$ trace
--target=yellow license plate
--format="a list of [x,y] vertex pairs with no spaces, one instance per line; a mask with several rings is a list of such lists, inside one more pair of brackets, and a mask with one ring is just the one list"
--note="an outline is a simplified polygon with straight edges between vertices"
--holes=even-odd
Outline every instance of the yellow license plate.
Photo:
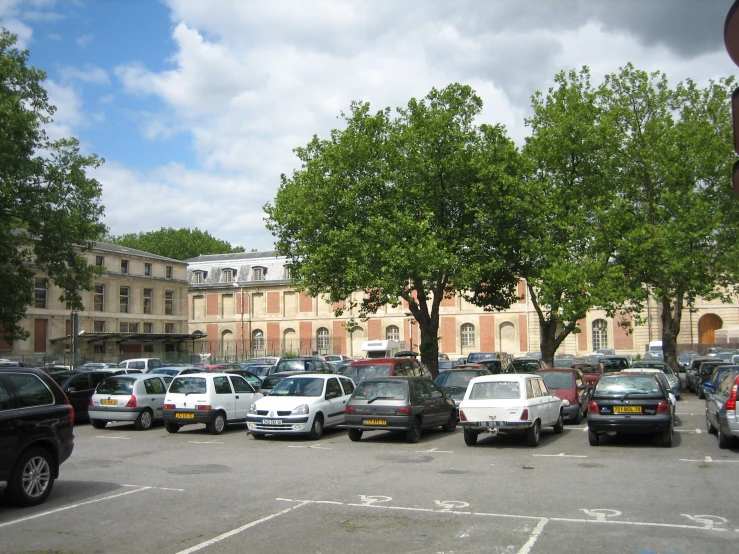
[[384,419],[365,419],[363,423],[367,425],[386,425],[388,422]]
[[639,406],[615,406],[613,410],[614,410],[614,413],[641,413],[642,411],[641,407]]
[[104,399],[100,401],[101,405],[117,405],[117,400],[105,399]]
[[175,417],[177,418],[186,419],[194,419],[194,414],[192,413],[175,413]]

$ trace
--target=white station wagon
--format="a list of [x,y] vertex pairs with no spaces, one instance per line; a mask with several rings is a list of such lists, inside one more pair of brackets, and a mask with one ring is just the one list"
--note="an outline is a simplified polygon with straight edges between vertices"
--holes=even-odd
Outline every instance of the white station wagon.
[[563,433],[563,401],[549,390],[541,377],[535,374],[499,374],[475,377],[470,381],[463,399],[460,404],[460,424],[463,428],[465,443],[469,446],[474,446],[480,433],[525,433],[527,442],[531,446],[538,446],[542,427],[553,427],[555,433]]

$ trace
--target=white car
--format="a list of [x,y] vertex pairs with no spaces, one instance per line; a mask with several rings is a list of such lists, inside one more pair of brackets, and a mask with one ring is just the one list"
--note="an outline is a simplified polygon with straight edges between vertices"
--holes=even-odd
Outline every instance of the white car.
[[262,398],[262,394],[258,392],[240,375],[211,372],[203,372],[176,376],[170,384],[164,402],[163,416],[166,430],[171,433],[176,433],[183,425],[194,424],[205,424],[209,432],[216,435],[222,433],[228,423],[245,422],[249,408],[255,400]]
[[480,433],[525,433],[527,442],[531,447],[539,444],[541,427],[553,427],[555,433],[563,433],[563,401],[549,390],[541,377],[535,374],[497,374],[477,377],[473,378],[468,385],[465,395],[460,404],[460,424],[463,428],[465,443],[469,446],[474,446]]
[[249,430],[255,439],[262,439],[267,434],[308,434],[315,440],[321,438],[324,428],[344,424],[345,406],[355,388],[352,380],[342,376],[327,374],[301,374],[286,377],[265,397],[253,403],[250,408],[247,421]]

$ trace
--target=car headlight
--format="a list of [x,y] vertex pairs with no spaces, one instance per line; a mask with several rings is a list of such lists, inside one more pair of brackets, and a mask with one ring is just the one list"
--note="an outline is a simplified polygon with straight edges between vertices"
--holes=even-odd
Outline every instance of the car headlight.
[[307,415],[309,412],[309,408],[307,404],[304,404],[297,407],[292,410],[291,415]]
[[569,407],[570,405],[570,404],[569,400],[565,399],[563,399],[562,402],[564,407]]
[[256,403],[253,403],[250,406],[248,414],[257,414],[257,410]]

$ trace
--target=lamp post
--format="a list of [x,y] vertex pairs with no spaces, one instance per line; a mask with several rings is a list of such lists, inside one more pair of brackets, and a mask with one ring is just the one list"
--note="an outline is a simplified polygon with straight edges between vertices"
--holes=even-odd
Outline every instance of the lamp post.
[[409,338],[410,342],[409,349],[411,351],[413,351],[413,326],[415,322],[413,316],[413,314],[407,311],[405,315],[409,317]]

